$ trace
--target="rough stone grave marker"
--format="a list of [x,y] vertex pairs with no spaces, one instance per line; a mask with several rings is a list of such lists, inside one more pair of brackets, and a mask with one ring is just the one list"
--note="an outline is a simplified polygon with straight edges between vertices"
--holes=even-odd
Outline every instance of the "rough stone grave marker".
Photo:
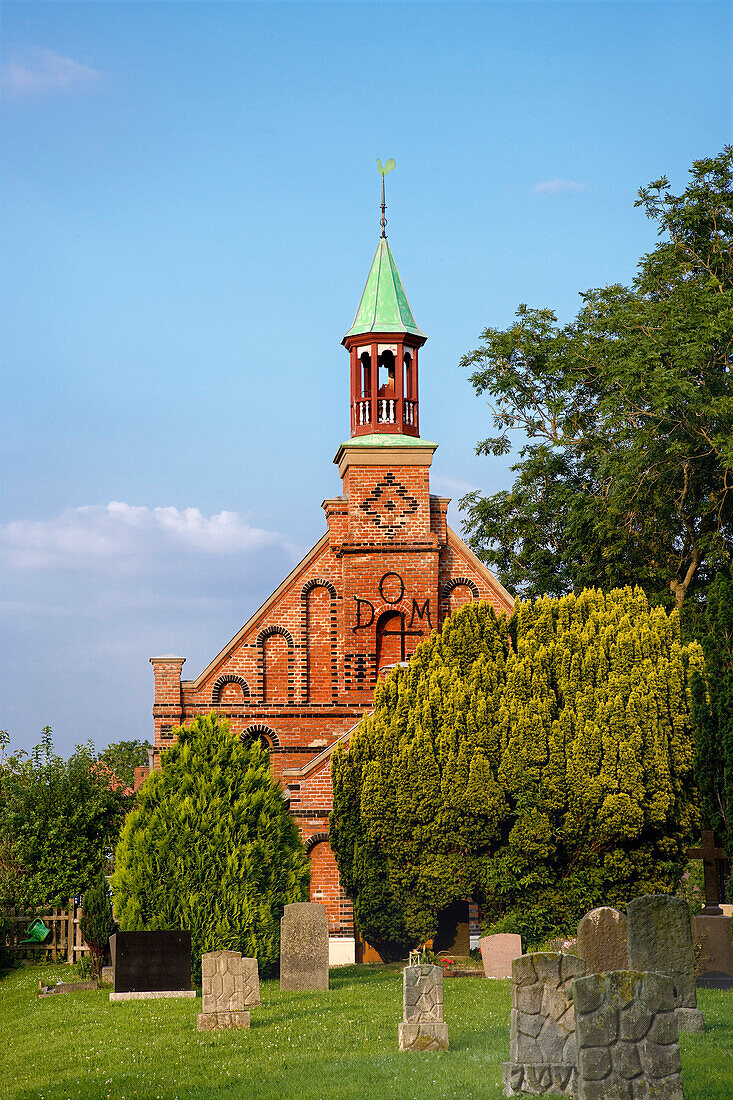
[[418,1052],[448,1050],[448,1027],[443,1018],[443,972],[440,966],[422,964],[403,968],[403,1019],[398,1028],[398,1050],[403,1051]]
[[577,1055],[577,1100],[683,1100],[680,1056],[673,979],[665,974],[616,971],[578,978],[571,987],[575,1009]]
[[514,959],[512,965],[510,1048],[510,1062],[503,1065],[504,1095],[573,1095],[576,1071],[575,1016],[570,994],[571,982],[585,974],[585,962],[574,956],[556,953],[534,953]]
[[249,1007],[259,1004],[259,980],[257,960],[242,957],[241,953],[234,951],[220,951],[203,954],[202,959],[202,1012],[197,1015],[197,1027],[198,1031],[231,1028],[248,1028],[250,1024]]
[[578,925],[577,942],[577,955],[586,962],[586,974],[596,974],[608,971],[625,970],[627,966],[627,944],[626,917],[613,907],[599,907],[585,914]]
[[191,935],[189,931],[128,931],[114,933],[110,938],[110,948],[114,973],[114,992],[110,993],[110,1001],[166,997],[195,997],[196,993],[191,988]]
[[510,978],[512,974],[512,963],[515,958],[522,955],[522,945],[521,936],[517,934],[496,934],[482,937],[479,943],[485,978]]
[[318,903],[304,902],[286,904],[281,922],[280,965],[280,984],[282,990],[295,991],[321,991],[329,989],[329,933],[326,907]]
[[678,1027],[680,1031],[701,1031],[704,1024],[702,1014],[697,1007],[694,960],[689,910],[685,900],[667,895],[647,895],[632,900],[627,907],[628,969],[635,971],[649,971],[669,975],[673,980]]

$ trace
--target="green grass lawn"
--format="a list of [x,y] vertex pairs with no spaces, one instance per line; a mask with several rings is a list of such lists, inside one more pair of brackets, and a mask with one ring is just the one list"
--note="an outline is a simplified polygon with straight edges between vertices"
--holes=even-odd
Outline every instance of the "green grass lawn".
[[[40,965],[16,969],[0,977],[0,1096],[16,1098],[107,1098],[121,1100],[136,1097],[187,1100],[225,1097],[290,1100],[389,1098],[399,1100],[497,1100],[501,1095],[501,1063],[508,1058],[509,983],[470,978],[446,980],[444,994],[451,1049],[445,1054],[397,1054],[397,1023],[401,1016],[401,975],[398,968],[350,967],[332,970],[330,993],[281,993],[277,982],[262,982],[262,1007],[253,1010],[251,1030],[198,1033],[194,1026],[201,999],[110,1003],[107,991],[70,994],[54,998],[36,998],[39,979],[51,985],[59,978],[74,980],[72,967]],[[701,990],[698,998],[707,1022],[704,1034],[682,1036],[682,1053],[686,1100],[729,1100],[733,1095],[733,993]]]

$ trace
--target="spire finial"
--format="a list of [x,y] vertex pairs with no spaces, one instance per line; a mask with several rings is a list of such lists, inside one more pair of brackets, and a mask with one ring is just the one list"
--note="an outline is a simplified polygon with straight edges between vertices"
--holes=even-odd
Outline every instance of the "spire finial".
[[382,186],[381,215],[380,223],[382,228],[381,238],[386,238],[386,218],[385,213],[386,209],[385,192],[385,176],[396,167],[394,158],[389,158],[383,168],[381,160],[377,157],[377,162],[378,170],[382,177]]

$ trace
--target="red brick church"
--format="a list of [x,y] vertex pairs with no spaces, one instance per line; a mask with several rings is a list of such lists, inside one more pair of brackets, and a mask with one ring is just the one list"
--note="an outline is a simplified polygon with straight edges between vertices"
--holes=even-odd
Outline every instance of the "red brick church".
[[262,739],[270,749],[272,769],[288,793],[290,810],[298,822],[312,863],[311,899],[327,904],[334,962],[354,960],[354,935],[351,906],[339,887],[339,876],[328,841],[331,800],[330,758],[337,741],[345,739],[369,709],[377,677],[387,668],[410,657],[418,643],[439,627],[454,609],[471,600],[490,600],[498,610],[512,607],[512,598],[445,522],[449,499],[430,494],[430,468],[436,444],[421,438],[419,428],[419,359],[426,337],[416,325],[389,245],[383,230],[353,325],[342,339],[349,357],[351,438],[339,446],[334,460],[344,485],[342,495],[323,501],[327,529],[312,549],[195,679],[181,680],[184,658],[168,655],[151,658],[154,671],[154,763],[173,739],[172,729],[198,714],[216,710],[242,736]]

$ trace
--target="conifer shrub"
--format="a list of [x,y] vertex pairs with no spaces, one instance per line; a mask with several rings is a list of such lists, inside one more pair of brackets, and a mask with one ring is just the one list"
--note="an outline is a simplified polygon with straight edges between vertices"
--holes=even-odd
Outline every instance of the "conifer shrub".
[[100,871],[83,897],[83,908],[81,922],[81,933],[90,951],[92,970],[95,976],[99,976],[104,957],[107,951],[110,936],[115,932],[115,924],[108,882],[104,872]]
[[700,792],[704,826],[715,831],[729,856],[733,854],[733,572],[728,570],[717,575],[707,594],[706,606],[698,630],[706,660],[704,674],[695,676],[693,684],[694,704],[693,708],[697,729],[696,773]]
[[373,714],[362,721],[346,750],[337,749],[332,762],[334,796],[330,835],[345,892],[353,899],[355,919],[362,935],[388,960],[436,934],[438,911],[455,901],[472,897],[483,907],[485,931],[518,931],[527,947],[572,930],[585,911],[601,904],[621,906],[638,894],[675,891],[686,863],[685,851],[697,824],[692,777],[694,753],[690,717],[690,674],[703,664],[698,644],[682,645],[678,612],[650,606],[642,590],[626,588],[606,594],[590,589],[575,595],[517,603],[509,621],[486,603],[467,604],[417,649],[407,668],[397,668],[376,688]]
[[194,973],[198,970],[202,953],[225,948],[258,959],[261,973],[271,973],[278,959],[280,921],[285,903],[303,901],[307,893],[308,863],[298,829],[283,800],[280,786],[270,773],[268,752],[256,741],[245,746],[216,715],[198,716],[189,726],[176,729],[177,742],[161,755],[161,770],[152,772],[138,792],[136,806],[127,817],[118,845],[112,882],[115,914],[122,930],[191,930]]

